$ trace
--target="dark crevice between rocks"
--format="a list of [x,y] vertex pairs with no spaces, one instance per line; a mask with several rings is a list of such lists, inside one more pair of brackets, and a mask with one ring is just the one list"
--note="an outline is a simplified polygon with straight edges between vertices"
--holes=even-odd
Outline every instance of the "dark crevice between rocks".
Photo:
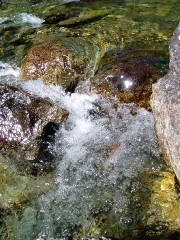
[[40,145],[38,153],[36,157],[32,162],[32,166],[31,175],[36,176],[40,175],[45,172],[47,173],[52,171],[55,167],[55,164],[56,154],[53,148],[54,141],[55,135],[57,131],[59,128],[59,124],[53,123],[54,122],[49,122],[43,129],[42,135],[40,139]]
[[[168,232],[168,228],[164,227],[166,226],[161,226],[153,225],[155,226],[150,226],[152,227],[142,229],[141,232],[137,238],[133,238],[132,240],[166,240],[164,239],[169,240],[180,240],[180,231]],[[156,232],[158,228],[159,228],[163,229],[161,231],[161,235],[160,233],[157,237]]]
[[70,85],[65,89],[65,93],[74,93],[78,84],[78,81],[74,82],[72,82],[71,85]]

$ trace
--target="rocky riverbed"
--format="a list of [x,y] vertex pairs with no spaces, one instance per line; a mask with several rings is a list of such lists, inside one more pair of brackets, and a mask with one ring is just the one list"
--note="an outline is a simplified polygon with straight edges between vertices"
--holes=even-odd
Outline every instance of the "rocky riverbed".
[[180,239],[179,159],[179,120],[178,116],[179,72],[179,30],[177,26],[180,21],[179,14],[180,7],[178,1],[142,1],[119,0],[105,1],[93,0],[67,1],[25,0],[21,1],[3,0],[0,4],[0,155],[0,238],[11,240],[37,240],[70,238],[81,239],[91,238],[96,239],[120,239],[136,240],[141,239],[174,240]]

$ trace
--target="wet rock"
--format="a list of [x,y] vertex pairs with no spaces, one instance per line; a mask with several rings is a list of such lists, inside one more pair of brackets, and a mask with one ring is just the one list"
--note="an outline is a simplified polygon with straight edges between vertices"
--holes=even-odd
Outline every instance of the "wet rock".
[[[40,151],[42,143],[46,140],[52,145],[52,139],[47,140],[48,136],[53,138],[54,133],[52,130],[52,126],[56,126],[56,128],[63,122],[65,121],[68,115],[67,111],[51,104],[51,103],[44,99],[36,97],[33,97],[26,93],[14,87],[4,86],[0,86],[1,91],[0,120],[0,145],[1,153],[7,156],[17,156],[17,160],[19,158],[28,160],[32,160],[39,155],[38,151],[42,152],[44,150]],[[47,147],[45,151],[49,151],[49,155],[51,149]]]
[[[170,34],[171,22],[169,19],[167,26],[161,24],[160,20],[154,25],[154,18],[150,22],[148,18],[150,14],[140,16],[140,20],[132,19],[128,16],[132,16],[131,8],[122,5],[124,1],[116,1],[106,1],[95,1],[80,1],[70,2],[63,4],[60,2],[45,4],[44,3],[30,6],[25,5],[23,11],[28,7],[28,12],[33,12],[33,15],[37,16],[45,20],[45,24],[42,24],[40,28],[34,28],[34,33],[27,30],[28,27],[32,28],[31,23],[26,23],[25,30],[21,30],[25,25],[14,23],[14,28],[7,30],[5,24],[1,28],[2,33],[0,37],[2,48],[1,59],[6,62],[10,63],[14,63],[18,66],[20,66],[25,55],[27,55],[30,48],[34,48],[39,43],[35,42],[36,37],[40,39],[44,38],[44,40],[39,42],[47,44],[49,41],[49,36],[53,34],[67,39],[68,44],[62,43],[62,38],[56,41],[52,44],[60,45],[60,48],[68,48],[68,52],[71,52],[77,61],[77,65],[83,71],[86,65],[86,69],[85,72],[93,71],[98,67],[94,63],[99,61],[99,54],[101,58],[105,52],[119,48],[124,49],[136,47],[138,49],[152,49],[161,50],[165,56],[168,50],[168,41]],[[138,4],[138,13],[133,11],[133,15],[141,15],[145,8],[145,5]],[[146,10],[151,11],[155,10],[150,5]],[[15,1],[13,1],[13,8],[16,6]],[[92,50],[94,54],[88,55],[88,54]],[[80,57],[84,60],[79,62]],[[87,55],[83,55],[86,50]],[[159,16],[159,12],[155,14]],[[145,17],[147,21],[143,21]],[[66,68],[66,72],[70,73]]]
[[170,69],[167,75],[159,80],[156,84],[153,85],[153,93],[151,99],[151,104],[154,116],[155,121],[155,125],[156,131],[160,146],[163,152],[166,159],[172,166],[174,170],[179,181],[180,181],[180,137],[179,139],[180,133],[180,111],[179,113],[180,105],[180,69],[179,65],[180,59],[180,26],[179,24],[173,35],[171,39],[170,48],[170,54],[171,58],[170,63]]
[[57,45],[57,44],[52,46],[47,44],[42,44],[32,48],[27,55],[24,60],[23,64],[21,68],[21,80],[35,80],[39,78],[43,79],[45,83],[52,84],[56,84],[60,85],[65,88],[70,88],[77,84],[79,80],[82,71],[78,65],[73,55],[66,50]]
[[61,20],[58,24],[58,26],[71,27],[80,26],[88,23],[95,22],[101,19],[111,13],[110,11],[106,10],[88,10],[87,12],[83,11],[84,12],[77,17],[72,18],[62,21]]
[[77,7],[73,8],[72,7],[70,8],[67,4],[62,6],[54,5],[50,6],[43,10],[43,18],[47,24],[54,24],[59,23],[65,21],[67,21],[69,19],[78,17],[78,16],[82,10],[82,9]]
[[141,199],[141,205],[142,207],[139,214],[140,218],[140,223],[142,231],[142,236],[147,235],[151,239],[155,239],[159,235],[159,239],[179,239],[180,229],[180,206],[179,191],[176,186],[175,176],[172,169],[168,169],[160,173],[146,172],[143,173],[144,176],[141,176],[141,183],[143,187],[139,190],[139,195]]
[[[21,71],[20,78],[23,80],[35,80],[39,78],[43,79],[46,84],[56,84],[61,86],[68,91],[73,92],[78,82],[82,80],[89,75],[92,75],[92,72],[96,65],[99,57],[98,47],[92,42],[82,38],[66,38],[57,37],[53,34],[49,36],[47,35],[44,36],[43,40],[36,39],[43,42],[40,44],[36,44],[30,49],[23,62],[21,67]],[[91,60],[94,59],[94,61]]]
[[[95,92],[101,95],[106,98],[112,97],[117,98],[120,102],[125,103],[135,103],[139,106],[147,109],[151,108],[149,102],[152,91],[151,85],[158,79],[158,77],[163,76],[165,71],[164,64],[161,60],[155,59],[152,58],[151,54],[146,53],[146,57],[142,55],[138,56],[139,53],[136,52],[136,56],[133,56],[132,52],[123,53],[119,53],[107,55],[102,60],[99,68],[95,76],[91,80],[91,91]],[[159,68],[158,63],[160,66]]]
[[[17,212],[22,211],[26,204],[35,199],[40,195],[48,191],[52,185],[53,173],[45,173],[35,177],[31,175],[26,173],[26,170],[22,171],[22,167],[18,166],[17,163],[20,164],[19,159],[14,159],[6,157],[1,154],[0,157],[0,180],[1,184],[0,205],[0,213],[1,209],[6,210],[15,210],[17,214]],[[3,222],[2,219],[5,216],[1,216],[1,223]],[[14,158],[18,157],[14,155]],[[50,184],[45,184],[48,182]],[[18,152],[15,153],[18,155]],[[0,232],[1,235],[1,229]],[[27,168],[27,163],[26,166]]]
[[[68,36],[87,37],[99,46],[99,48],[105,52],[110,50],[119,48],[123,49],[128,48],[134,48],[135,45],[137,49],[151,49],[162,50],[166,55],[168,50],[168,40],[175,22],[179,15],[178,10],[169,13],[170,9],[171,3],[161,4],[161,8],[165,15],[161,15],[158,8],[154,8],[153,3],[143,4],[137,4],[137,11],[133,11],[133,4],[115,0],[113,1],[99,1],[76,1],[72,2],[62,1],[56,1],[56,3],[52,1],[42,1],[42,3],[33,5],[32,2],[39,2],[39,0],[25,1],[27,0],[19,1],[10,0],[8,6],[8,15],[4,11],[2,18],[18,12],[27,12],[44,19],[46,24],[42,24],[40,28],[35,30],[35,33],[31,35],[27,31],[26,36],[21,37],[21,29],[25,27],[21,23],[17,29],[6,29],[5,34],[1,34],[0,38],[4,53],[1,54],[1,57],[10,63],[10,61],[20,66],[22,57],[27,53],[24,50],[20,55],[17,46],[21,46],[23,41],[24,47],[29,49],[31,44],[38,33],[42,36],[44,32],[53,33],[59,34],[64,37]],[[2,24],[2,33],[6,28],[6,24]],[[16,59],[13,58],[17,55],[20,60]],[[16,41],[15,46],[11,41]],[[19,36],[20,39],[13,39]],[[17,22],[13,24],[17,27]]]

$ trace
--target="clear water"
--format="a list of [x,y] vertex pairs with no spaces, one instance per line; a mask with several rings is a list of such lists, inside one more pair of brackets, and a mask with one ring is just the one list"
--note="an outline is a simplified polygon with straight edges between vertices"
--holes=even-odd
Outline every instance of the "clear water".
[[[158,146],[154,131],[154,125],[152,113],[140,108],[136,110],[136,114],[131,113],[133,105],[124,105],[119,103],[116,110],[113,106],[115,99],[107,100],[101,98],[95,94],[77,92],[70,94],[65,93],[59,86],[45,86],[41,80],[22,82],[18,81],[19,70],[16,66],[12,66],[4,62],[0,62],[0,83],[19,86],[33,95],[45,98],[57,105],[66,109],[69,113],[68,119],[61,127],[56,134],[54,149],[57,155],[56,163],[57,167],[50,179],[46,176],[48,180],[43,179],[45,185],[50,185],[50,189],[41,195],[35,194],[34,199],[29,203],[23,207],[20,215],[13,211],[12,215],[5,220],[11,227],[13,238],[7,239],[44,239],[58,239],[64,237],[70,236],[84,228],[88,237],[100,237],[102,233],[100,230],[96,232],[97,236],[93,236],[92,226],[95,221],[95,216],[99,216],[102,212],[105,214],[110,214],[116,218],[113,224],[119,224],[123,226],[134,222],[134,215],[129,213],[129,208],[135,192],[137,192],[141,186],[137,179],[140,173],[143,173],[145,170],[157,172],[161,170],[163,165],[161,153]],[[19,25],[23,28],[40,28],[43,20],[35,15],[34,5],[24,1],[21,6],[15,9],[13,4],[6,5],[1,9],[0,22],[2,28],[9,24]],[[174,30],[175,25],[178,20],[176,16],[179,9],[178,1],[154,1],[146,2],[142,1],[124,1],[123,3],[128,13],[132,11],[135,16],[136,3],[143,10],[143,4],[146,11],[146,19],[148,19],[148,8],[158,8],[160,16],[166,13],[160,8],[164,5],[167,7],[166,12],[175,11],[168,19],[167,28],[170,32]],[[37,179],[36,183],[38,188],[42,179]],[[149,22],[153,17],[151,12],[149,16]],[[89,85],[89,80],[85,79],[85,84]],[[136,209],[138,203],[134,202],[134,209]],[[61,4],[68,1],[55,1]],[[34,192],[34,187],[29,189]],[[144,15],[141,11],[140,16]]]

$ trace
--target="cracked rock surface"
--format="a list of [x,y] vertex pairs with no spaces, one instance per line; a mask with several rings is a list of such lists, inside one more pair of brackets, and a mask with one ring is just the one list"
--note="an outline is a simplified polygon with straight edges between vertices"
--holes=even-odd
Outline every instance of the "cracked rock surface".
[[164,77],[160,79],[157,83],[153,85],[152,91],[153,91],[151,98],[151,104],[154,116],[156,132],[158,137],[159,143],[166,160],[171,164],[174,170],[179,182],[180,180],[180,111],[179,113],[180,105],[180,45],[180,23],[177,28],[174,32],[170,44],[170,68],[168,74]]

